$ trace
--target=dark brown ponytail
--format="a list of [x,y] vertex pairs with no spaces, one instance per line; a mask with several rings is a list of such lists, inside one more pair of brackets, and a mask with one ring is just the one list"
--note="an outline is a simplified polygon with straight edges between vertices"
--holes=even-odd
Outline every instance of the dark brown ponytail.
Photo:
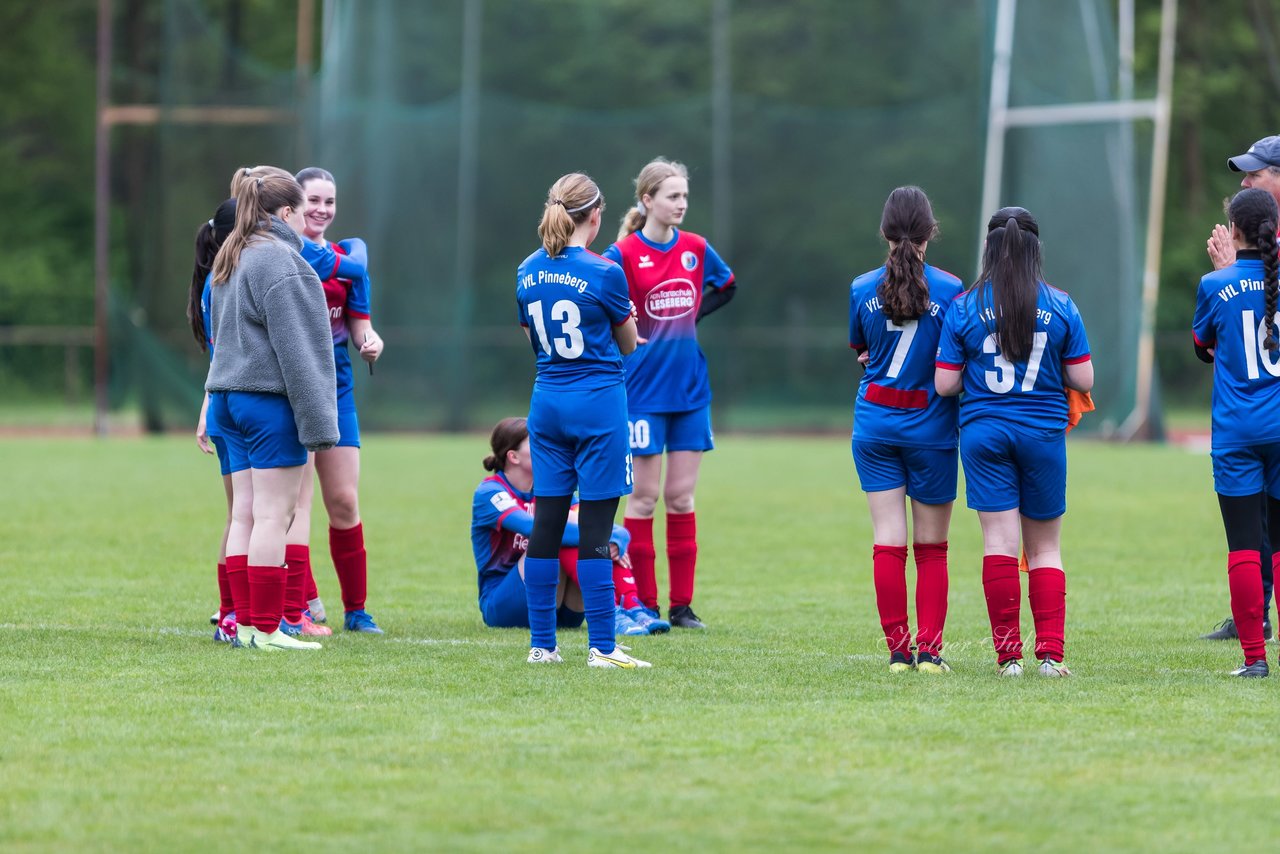
[[1013,363],[1028,361],[1032,350],[1039,286],[1042,276],[1038,223],[1028,210],[1018,207],[1006,207],[996,212],[988,222],[981,272],[977,282],[979,314],[990,334],[995,334],[998,348],[1005,359]]
[[1255,188],[1248,188],[1241,191],[1232,198],[1228,210],[1231,221],[1260,252],[1264,268],[1265,318],[1267,333],[1263,346],[1267,350],[1275,350],[1279,346],[1275,318],[1277,307],[1279,261],[1277,257],[1277,240],[1276,236],[1278,213],[1276,201],[1269,192]]
[[891,244],[883,278],[877,289],[883,312],[892,322],[899,325],[922,316],[929,308],[929,290],[925,275],[921,246],[938,235],[938,226],[926,195],[919,187],[907,186],[895,189],[886,200],[882,216],[881,233]]
[[201,305],[205,281],[211,270],[218,251],[234,226],[236,203],[234,199],[226,199],[217,209],[213,218],[201,225],[196,235],[194,268],[188,297],[187,316],[195,338],[202,350],[207,350],[208,346],[202,314]]

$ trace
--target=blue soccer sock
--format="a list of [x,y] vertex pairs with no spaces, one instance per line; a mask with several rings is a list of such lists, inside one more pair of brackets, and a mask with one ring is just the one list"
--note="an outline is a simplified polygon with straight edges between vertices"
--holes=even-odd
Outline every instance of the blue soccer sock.
[[602,653],[608,654],[614,651],[615,645],[614,627],[616,606],[612,572],[612,562],[607,559],[580,559],[578,563],[579,583],[583,598],[588,628],[589,645]]
[[556,646],[556,592],[559,579],[560,567],[558,558],[534,558],[526,557],[524,578],[532,647],[553,650]]

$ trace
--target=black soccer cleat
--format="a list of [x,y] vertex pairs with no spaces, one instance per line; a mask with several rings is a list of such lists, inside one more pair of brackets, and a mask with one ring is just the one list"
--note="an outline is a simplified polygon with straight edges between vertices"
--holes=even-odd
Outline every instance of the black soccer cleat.
[[1232,618],[1228,618],[1216,625],[1211,632],[1201,635],[1199,639],[1210,640],[1233,640],[1238,639],[1238,633]]
[[689,605],[672,607],[669,612],[668,620],[673,627],[688,629],[705,629],[705,625],[699,619]]
[[1230,676],[1245,678],[1265,678],[1269,676],[1269,667],[1265,659],[1260,659],[1252,664],[1244,665],[1230,672]]

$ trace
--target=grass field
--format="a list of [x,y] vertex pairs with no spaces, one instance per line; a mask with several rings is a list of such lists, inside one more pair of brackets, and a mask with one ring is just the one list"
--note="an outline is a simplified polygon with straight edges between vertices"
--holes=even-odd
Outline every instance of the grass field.
[[[977,519],[958,508],[951,538],[950,677],[889,676],[872,596],[869,525],[844,439],[723,438],[706,460],[699,494],[701,557],[696,605],[711,630],[636,640],[632,648],[655,667],[645,672],[587,671],[584,632],[561,633],[570,664],[526,667],[527,634],[481,627],[467,533],[470,493],[481,474],[484,437],[373,437],[365,444],[363,505],[371,564],[371,610],[388,632],[384,638],[338,636],[317,654],[255,654],[212,644],[206,618],[216,605],[213,560],[223,501],[215,464],[185,439],[0,441],[8,485],[0,504],[0,735],[0,848],[5,851],[278,849],[359,850],[901,849],[975,851],[1264,850],[1274,843],[1268,815],[1280,792],[1270,760],[1280,679],[1238,682],[1224,675],[1240,658],[1239,646],[1195,640],[1228,611],[1223,540],[1206,458],[1171,448],[1073,444],[1066,530],[1069,681],[995,678],[982,594]],[[317,548],[317,576],[331,609],[340,607],[325,548]]]

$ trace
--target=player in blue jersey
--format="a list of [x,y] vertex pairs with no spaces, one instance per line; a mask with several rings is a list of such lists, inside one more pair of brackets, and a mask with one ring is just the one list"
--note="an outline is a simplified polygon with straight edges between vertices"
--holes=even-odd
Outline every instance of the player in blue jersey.
[[[1231,236],[1235,250],[1233,263],[1202,278],[1198,289],[1193,331],[1197,355],[1214,365],[1211,443],[1214,481],[1227,538],[1229,587],[1233,622],[1244,654],[1244,665],[1232,672],[1236,677],[1268,677],[1263,621],[1264,595],[1261,567],[1262,540],[1270,534],[1273,554],[1280,525],[1280,428],[1258,413],[1273,413],[1280,404],[1280,357],[1277,332],[1277,225],[1280,219],[1275,198],[1263,189],[1253,188],[1240,191],[1230,202]],[[1264,502],[1268,512],[1265,526],[1256,509]]]
[[[484,459],[484,468],[494,474],[483,479],[474,492],[472,504],[471,537],[478,574],[479,606],[485,624],[492,627],[529,627],[526,590],[523,581],[525,555],[534,523],[533,477],[526,418],[505,418],[494,427],[490,439],[492,454]],[[623,608],[626,594],[634,596],[635,586],[625,551],[630,538],[625,528],[614,524],[609,545],[618,604],[615,614],[615,635],[635,636],[669,631],[669,624]],[[582,596],[578,580],[578,555],[579,531],[575,514],[570,514],[559,552],[561,571],[557,593],[556,626],[577,627],[583,622]]]
[[[210,423],[208,416],[209,395],[205,393],[196,428],[196,443],[203,453],[217,455],[227,503],[227,515],[218,551],[217,578],[220,596],[219,611],[213,616],[215,641],[230,643],[235,637],[234,607],[227,572],[227,541],[234,513],[251,519],[251,493],[244,494],[239,507],[235,505],[229,457],[226,445],[215,425]],[[218,251],[234,227],[236,203],[234,198],[226,200],[218,206],[213,217],[199,228],[195,241],[195,260],[189,294],[187,314],[196,343],[212,358],[212,342],[209,307],[212,267]]]
[[[645,166],[635,180],[637,204],[626,213],[617,240],[603,254],[622,265],[638,315],[639,348],[625,360],[630,442],[635,468],[635,489],[626,505],[625,524],[632,533],[633,566],[642,601],[655,617],[659,615],[652,522],[660,494],[665,505],[669,575],[669,621],[678,628],[702,629],[704,625],[692,609],[698,546],[694,495],[702,454],[714,448],[710,417],[711,395],[706,360],[696,338],[696,323],[731,300],[737,290],[734,274],[703,236],[680,229],[688,206],[688,172],[683,164],[658,157]],[[665,449],[667,469],[664,483],[662,468]]]
[[[344,629],[357,632],[383,634],[367,610],[367,555],[358,499],[361,442],[354,392],[354,372],[349,347],[352,341],[360,358],[371,366],[383,352],[383,342],[371,323],[371,292],[366,245],[358,238],[331,243],[325,235],[336,214],[336,183],[331,172],[310,166],[295,175],[306,197],[303,256],[316,269],[322,281],[331,327],[335,364],[340,436],[337,446],[316,455],[313,462],[329,522],[330,555],[338,578],[344,607]],[[302,632],[318,629],[308,626],[307,613],[322,623],[326,616],[313,576],[310,559],[310,512],[314,489],[309,471],[305,477],[297,515],[287,540],[287,563],[290,571],[287,620],[297,620]]]
[[622,356],[636,347],[636,324],[625,277],[618,265],[587,251],[599,230],[605,201],[597,185],[586,174],[574,173],[562,177],[551,186],[538,230],[542,245],[519,265],[516,280],[517,315],[531,342],[537,367],[528,420],[536,500],[534,522],[525,563],[525,581],[531,636],[530,663],[560,662],[555,633],[555,598],[560,569],[558,554],[576,488],[579,494],[579,580],[588,625],[590,666],[632,668],[649,666],[616,647],[613,634],[615,599],[608,542],[619,499],[632,491],[631,456],[627,447],[626,400]]
[[967,505],[978,512],[984,540],[983,581],[997,660],[997,672],[1005,676],[1021,676],[1019,539],[1027,555],[1029,596],[1036,632],[1035,650],[1041,676],[1069,676],[1064,664],[1065,582],[1060,546],[1061,518],[1066,509],[1066,430],[1069,418],[1065,386],[1086,393],[1093,385],[1093,367],[1083,320],[1069,295],[1043,282],[1038,222],[1025,208],[1009,207],[997,211],[988,222],[981,272],[976,285],[955,300],[944,321],[935,374],[937,393],[948,397],[964,392],[960,405],[960,451],[965,473]]
[[[921,672],[944,673],[950,669],[940,655],[948,598],[947,539],[957,483],[957,401],[937,395],[934,388],[934,364],[944,316],[964,287],[957,278],[924,262],[928,243],[939,230],[926,194],[916,186],[895,188],[885,203],[879,231],[890,247],[886,264],[855,279],[850,288],[849,345],[868,358],[854,407],[853,454],[862,489],[866,492],[874,530],[873,573],[880,621],[890,653],[890,671],[896,673],[918,668]],[[914,659],[907,610],[906,562],[908,525],[905,499],[909,499],[917,576],[916,593],[918,655]]]

